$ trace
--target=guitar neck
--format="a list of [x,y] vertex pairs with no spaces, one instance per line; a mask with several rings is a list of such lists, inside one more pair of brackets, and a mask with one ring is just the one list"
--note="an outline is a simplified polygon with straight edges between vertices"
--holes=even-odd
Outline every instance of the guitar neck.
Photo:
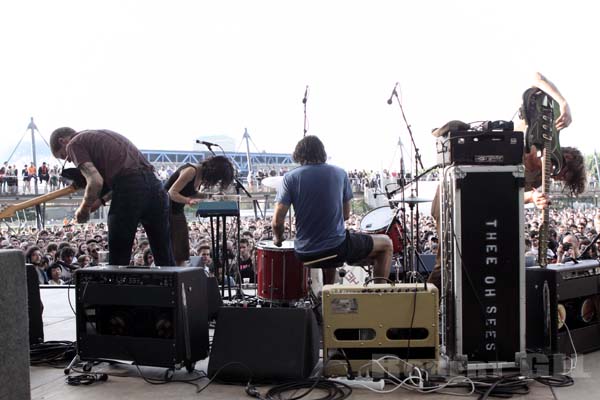
[[[547,261],[548,240],[549,218],[549,211],[548,207],[542,210],[542,222],[540,226],[539,233],[538,264],[542,267],[547,267]],[[543,155],[542,178],[542,193],[547,194],[549,193],[550,184],[551,168],[552,166],[550,154],[552,150],[551,147],[551,140],[544,141]]]
[[12,205],[7,207],[0,212],[0,218],[5,218],[13,216],[16,212],[28,208],[33,207],[46,202],[51,201],[57,198],[71,194],[78,190],[72,185],[37,197],[32,199],[27,200],[23,202]]

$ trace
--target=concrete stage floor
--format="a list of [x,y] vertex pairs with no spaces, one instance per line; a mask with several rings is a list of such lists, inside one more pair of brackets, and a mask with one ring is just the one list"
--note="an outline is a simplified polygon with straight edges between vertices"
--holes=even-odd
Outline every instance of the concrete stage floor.
[[[146,382],[140,377],[135,366],[101,364],[93,368],[93,372],[106,372],[126,376],[118,377],[110,376],[107,382],[95,383],[89,386],[71,386],[66,384],[63,369],[44,366],[30,368],[32,399],[45,400],[57,399],[64,400],[78,399],[97,400],[123,399],[142,400],[194,399],[198,398],[217,399],[250,399],[242,386],[223,385],[214,383],[198,395],[194,386],[182,383],[172,383],[160,385],[153,385]],[[527,399],[544,400],[548,399],[569,400],[600,399],[600,352],[579,355],[577,367],[573,374],[575,385],[567,388],[550,388],[537,383],[531,383],[529,395],[524,396],[516,396],[512,399]],[[76,336],[74,314],[69,305],[66,289],[42,289],[41,294],[45,308],[44,315],[44,324],[45,340],[65,340],[74,341]],[[365,389],[353,389],[351,399],[373,399],[392,398],[415,399],[431,398],[436,399],[456,399],[456,396],[438,394],[429,396],[400,389],[388,394],[373,393]],[[143,374],[149,378],[162,378],[165,370],[160,368],[142,367]],[[189,379],[190,375],[183,369],[175,373],[174,379]],[[196,364],[196,370],[207,371],[208,360],[204,360]],[[195,382],[201,387],[208,383],[208,379],[204,378]],[[323,393],[314,393],[304,398],[310,399],[320,397]],[[70,298],[74,307],[74,290],[70,290]],[[259,391],[264,395],[268,387],[259,387]],[[477,398],[476,394],[468,398]],[[389,384],[386,389],[392,388]]]

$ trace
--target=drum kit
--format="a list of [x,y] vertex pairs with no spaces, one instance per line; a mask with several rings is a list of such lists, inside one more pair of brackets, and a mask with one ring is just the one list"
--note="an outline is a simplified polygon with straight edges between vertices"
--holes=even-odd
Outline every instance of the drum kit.
[[[304,268],[303,263],[294,255],[294,240],[285,240],[280,248],[275,246],[272,240],[264,240],[257,243],[256,250],[257,298],[263,302],[275,305],[287,305],[301,302],[316,292],[311,281],[308,268]],[[360,231],[367,234],[387,234],[393,242],[393,258],[396,269],[396,279],[399,280],[399,273],[406,247],[411,247],[407,242],[408,238],[403,228],[399,218],[402,208],[396,205],[404,203],[413,206],[418,203],[430,202],[433,200],[408,196],[403,200],[390,200],[390,205],[376,208],[367,213],[360,223]]]
[[[400,148],[400,178],[398,182],[398,188],[391,192],[385,190],[390,205],[376,208],[367,213],[360,223],[360,232],[368,234],[387,234],[393,243],[393,263],[396,273],[396,282],[400,278],[399,273],[402,263],[404,275],[418,278],[412,260],[419,260],[418,249],[418,218],[418,203],[432,202],[432,199],[418,197],[418,183],[420,178],[434,169],[437,165],[414,177],[412,181],[406,182],[405,178],[402,142],[399,138],[398,144]],[[257,277],[257,297],[264,302],[274,304],[290,304],[313,298],[316,292],[315,281],[309,278],[308,269],[295,257],[293,240],[288,240],[280,247],[275,246],[272,241],[261,241],[257,243],[256,273]],[[419,151],[415,144],[411,128],[407,121],[395,88],[387,104],[392,104],[392,98],[395,94],[414,149],[415,171],[424,170]],[[262,181],[263,186],[279,190],[283,183],[283,176],[266,177]],[[410,223],[410,232],[408,236],[403,228],[407,225],[406,220],[405,203],[410,206],[410,221],[413,221],[413,209],[417,206],[416,235],[414,224]],[[393,199],[393,195],[400,192],[400,199]],[[411,195],[406,196],[405,191],[409,186]],[[413,243],[417,244],[416,249]]]

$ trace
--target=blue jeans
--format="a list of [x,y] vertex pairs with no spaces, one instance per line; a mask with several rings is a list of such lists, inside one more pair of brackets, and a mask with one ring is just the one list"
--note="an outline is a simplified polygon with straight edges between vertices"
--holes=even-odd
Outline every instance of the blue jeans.
[[109,265],[129,265],[131,256],[132,247],[138,224],[141,223],[145,230],[157,266],[174,266],[175,262],[171,246],[169,219],[169,200],[168,195],[160,182],[151,171],[140,171],[115,178],[112,189],[112,198],[108,218]]

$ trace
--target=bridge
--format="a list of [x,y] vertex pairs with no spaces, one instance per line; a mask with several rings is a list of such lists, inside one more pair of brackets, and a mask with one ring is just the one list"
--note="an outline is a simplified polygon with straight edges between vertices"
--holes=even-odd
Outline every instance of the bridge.
[[[186,163],[200,163],[213,155],[208,151],[177,151],[155,150],[141,150],[148,161],[157,167],[165,166],[173,166],[177,167]],[[249,152],[251,166],[253,170],[260,169],[276,169],[284,167],[289,168],[298,165],[293,162],[291,154],[283,153],[275,153],[261,152],[263,153]],[[225,154],[232,162],[241,175],[247,175],[249,170],[247,153],[243,152],[225,152]]]

